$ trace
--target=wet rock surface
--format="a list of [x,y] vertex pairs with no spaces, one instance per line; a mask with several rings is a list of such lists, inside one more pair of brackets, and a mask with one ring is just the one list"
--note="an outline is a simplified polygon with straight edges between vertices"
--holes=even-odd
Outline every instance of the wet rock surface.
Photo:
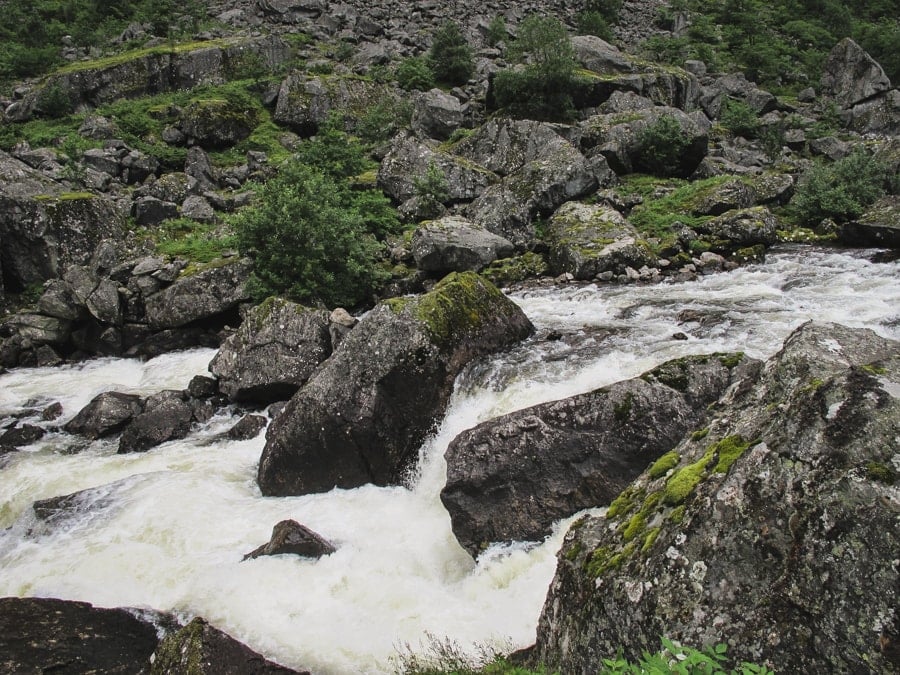
[[274,527],[270,541],[244,556],[244,560],[257,558],[261,556],[289,554],[310,558],[317,558],[334,553],[337,549],[319,534],[293,520],[287,520],[277,523]]

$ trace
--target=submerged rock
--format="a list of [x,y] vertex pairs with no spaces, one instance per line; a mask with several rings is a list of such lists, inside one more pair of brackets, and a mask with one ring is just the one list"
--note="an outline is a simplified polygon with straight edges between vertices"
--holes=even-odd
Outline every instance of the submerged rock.
[[892,672],[900,668],[900,623],[896,611],[900,541],[896,437],[900,434],[900,345],[868,331],[831,324],[804,324],[788,338],[781,352],[767,362],[757,382],[723,399],[706,433],[686,438],[615,499],[605,516],[584,518],[571,528],[559,553],[557,570],[539,624],[535,659],[564,673],[594,672],[617,653],[632,659],[658,648],[660,635],[691,645],[727,643],[729,658],[762,663],[786,672]]
[[549,534],[554,522],[585,508],[606,505],[653,461],[679,443],[687,432],[702,425],[707,405],[715,401],[732,383],[754,372],[754,362],[737,354],[692,357],[669,362],[642,376],[567,399],[541,404],[490,420],[458,435],[446,449],[447,481],[440,498],[450,515],[455,536],[474,557],[489,543],[540,539]]
[[450,274],[425,296],[391,300],[378,306],[353,329],[270,426],[259,466],[258,481],[264,495],[285,495],[324,492],[336,487],[349,488],[372,482],[379,485],[397,484],[432,426],[446,408],[456,375],[471,359],[504,348],[530,335],[534,328],[519,308],[488,282],[472,272]]
[[166,441],[184,438],[190,430],[192,424],[195,420],[194,409],[182,391],[167,390],[149,397],[145,400],[143,411],[128,423],[120,438],[118,450],[120,454],[135,452],[143,452]]
[[231,440],[239,440],[237,441],[249,440],[256,437],[267,426],[268,422],[267,418],[263,416],[250,414],[244,416],[225,433],[226,437]]
[[293,520],[284,520],[275,525],[269,542],[261,546],[244,556],[243,560],[252,559],[263,556],[286,554],[291,554],[303,557],[317,558],[334,553],[337,549],[329,542],[315,532]]

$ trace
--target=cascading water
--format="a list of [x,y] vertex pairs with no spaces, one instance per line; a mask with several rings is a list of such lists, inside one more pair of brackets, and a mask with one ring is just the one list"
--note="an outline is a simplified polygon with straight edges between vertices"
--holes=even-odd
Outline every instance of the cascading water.
[[[295,498],[262,498],[254,482],[264,438],[236,443],[218,437],[236,418],[222,413],[183,441],[171,442],[143,454],[116,455],[116,444],[101,440],[85,446],[63,433],[50,433],[34,445],[0,459],[0,595],[30,595],[85,600],[101,606],[141,606],[201,616],[272,659],[317,673],[394,672],[393,655],[407,643],[415,650],[426,633],[467,645],[500,641],[508,648],[530,645],[566,522],[540,545],[517,544],[490,548],[475,564],[456,542],[438,496],[446,475],[442,451],[456,434],[488,418],[540,402],[569,396],[636,375],[668,359],[694,353],[742,350],[755,357],[771,356],[793,328],[810,319],[867,327],[900,340],[900,263],[870,263],[871,252],[788,247],[769,254],[767,262],[685,283],[646,286],[548,287],[513,294],[543,335],[557,330],[560,340],[535,339],[490,360],[473,364],[459,380],[446,417],[421,452],[420,463],[407,488],[366,487]],[[148,392],[185,387],[191,376],[205,371],[213,350],[192,350],[147,361],[101,360],[62,368],[15,371],[0,377],[0,418],[60,400],[67,420],[101,390]],[[273,524],[287,517],[299,521],[334,542],[339,551],[316,562],[282,555],[241,562],[242,556],[268,539]],[[30,507],[33,501],[91,488],[73,513],[50,524],[39,522]]]

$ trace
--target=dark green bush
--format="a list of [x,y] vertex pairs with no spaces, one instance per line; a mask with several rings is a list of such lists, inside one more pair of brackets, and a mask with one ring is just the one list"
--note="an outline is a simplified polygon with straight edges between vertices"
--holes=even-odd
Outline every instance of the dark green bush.
[[502,71],[495,76],[492,89],[494,105],[515,116],[544,120],[568,120],[574,115],[573,94],[578,85],[574,53],[565,27],[557,18],[532,15],[524,20],[519,27],[517,40],[510,48],[511,56],[525,64],[519,67]]
[[790,204],[801,225],[810,226],[818,225],[823,219],[830,218],[838,222],[847,222],[862,215],[867,207],[884,195],[891,176],[887,167],[862,150],[857,150],[846,157],[831,164],[817,164],[804,173],[799,182],[794,196]]
[[427,91],[435,86],[435,77],[425,57],[409,57],[401,62],[396,69],[396,75],[397,81],[400,87],[407,91],[416,90]]
[[613,40],[613,33],[607,20],[602,13],[595,11],[587,11],[577,14],[577,28],[580,35],[591,35],[599,37],[604,40],[609,41]]
[[729,98],[724,101],[720,115],[720,122],[726,129],[734,135],[750,139],[758,138],[760,130],[760,122],[758,116],[746,103]]
[[608,24],[614,24],[618,22],[619,17],[619,13],[624,3],[624,0],[586,0],[584,4],[584,12],[595,12],[601,15]]
[[53,118],[60,118],[69,115],[73,112],[73,102],[68,92],[58,83],[54,83],[44,88],[38,96],[36,108],[43,116]]
[[453,21],[446,21],[435,33],[432,44],[427,57],[428,64],[435,78],[440,82],[450,85],[462,85],[468,81],[474,70],[474,61],[472,52],[458,24]]
[[508,33],[505,20],[501,15],[496,15],[491,21],[488,26],[486,40],[490,46],[495,46],[507,39]]
[[683,156],[689,147],[691,142],[687,135],[683,132],[678,121],[670,115],[662,115],[656,121],[642,129],[637,136],[638,150],[634,168],[639,171],[661,176],[679,176]]

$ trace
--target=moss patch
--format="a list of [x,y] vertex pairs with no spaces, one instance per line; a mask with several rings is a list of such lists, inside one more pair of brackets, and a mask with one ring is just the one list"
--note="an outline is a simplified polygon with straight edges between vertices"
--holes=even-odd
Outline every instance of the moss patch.
[[424,323],[432,339],[439,344],[446,344],[475,333],[485,322],[493,318],[491,314],[496,311],[498,306],[507,301],[504,295],[494,286],[475,273],[466,272],[462,273],[452,273],[439,282],[432,291],[419,298],[415,305],[414,313],[417,319]]
[[649,469],[648,474],[651,479],[656,479],[660,478],[677,465],[680,460],[680,455],[674,450],[665,454],[653,463]]
[[866,475],[870,480],[888,485],[893,485],[897,480],[897,473],[893,471],[890,467],[884,464],[876,462],[868,462],[865,468]]

